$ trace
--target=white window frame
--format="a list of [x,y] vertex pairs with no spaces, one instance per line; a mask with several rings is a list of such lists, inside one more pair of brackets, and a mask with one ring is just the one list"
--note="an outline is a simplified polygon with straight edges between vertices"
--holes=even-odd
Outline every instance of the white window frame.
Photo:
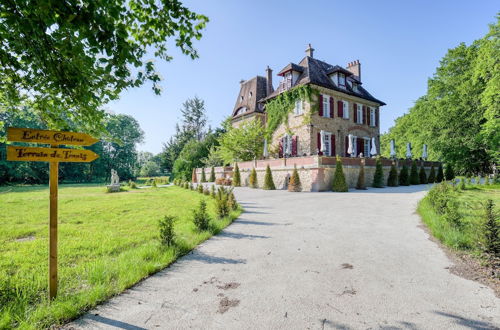
[[[338,85],[341,87],[345,88],[346,86],[346,78],[345,74],[341,73],[339,73],[338,78]],[[341,84],[341,79],[344,82],[342,83]]]
[[328,118],[330,117],[330,96],[328,95],[323,94],[323,117]]
[[342,100],[343,104],[343,118],[345,119],[349,119],[349,102],[347,101]]
[[369,157],[370,156],[371,144],[370,146],[371,140],[369,137],[364,137],[364,155],[365,157]]
[[325,141],[324,142],[326,146],[327,146],[326,151],[324,154],[324,156],[332,156],[332,150],[331,139],[332,133],[330,132],[325,132],[324,137],[325,137]]
[[299,99],[295,101],[295,105],[294,112],[295,115],[299,115],[303,114],[303,110],[304,106],[303,101],[302,99]]
[[363,122],[363,106],[361,104],[357,104],[357,122],[358,124],[362,124]]
[[357,141],[358,137],[357,136],[353,136],[353,151],[354,157],[358,157],[359,154],[357,148]]
[[370,126],[374,127],[376,126],[375,109],[373,107],[369,107],[370,111]]

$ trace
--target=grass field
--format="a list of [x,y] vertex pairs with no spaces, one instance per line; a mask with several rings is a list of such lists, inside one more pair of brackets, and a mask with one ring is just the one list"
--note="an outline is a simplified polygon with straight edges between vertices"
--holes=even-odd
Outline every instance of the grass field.
[[[105,187],[94,185],[61,185],[59,192],[59,295],[50,305],[47,298],[48,270],[48,186],[14,187],[0,187],[0,329],[13,327],[28,328],[43,328],[69,320],[99,303],[131,286],[140,280],[172,263],[175,259],[226,226],[238,215],[239,211],[234,211],[229,219],[212,220],[212,231],[196,232],[191,219],[192,211],[202,198],[208,200],[208,211],[215,219],[214,203],[210,198],[196,192],[173,186],[165,188],[138,189],[117,193],[105,193]],[[168,214],[178,216],[175,228],[179,243],[173,248],[165,248],[158,241],[158,220]]]
[[482,229],[484,209],[483,204],[487,199],[492,199],[495,205],[497,212],[500,208],[500,185],[476,185],[468,185],[466,190],[456,192],[459,207],[458,212],[463,217],[461,221],[462,225],[459,229],[443,220],[432,208],[428,196],[423,199],[419,204],[418,211],[424,222],[429,228],[432,234],[447,246],[457,250],[467,251],[477,255],[480,251],[481,229]]

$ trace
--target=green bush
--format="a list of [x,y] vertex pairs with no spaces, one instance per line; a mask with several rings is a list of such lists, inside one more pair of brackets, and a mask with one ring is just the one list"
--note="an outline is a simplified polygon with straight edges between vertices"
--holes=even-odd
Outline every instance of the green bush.
[[236,162],[235,167],[233,179],[233,183],[232,181],[233,186],[238,187],[242,186],[241,185],[241,177],[238,165]]
[[490,185],[491,184],[490,179],[488,175],[485,176],[485,180],[484,184],[486,185]]
[[290,178],[288,186],[288,191],[293,192],[298,192],[302,191],[302,189],[300,179],[296,166],[294,166],[294,170],[291,177]]
[[394,163],[393,163],[390,170],[387,183],[387,186],[393,187],[398,186],[398,176],[397,169]]
[[444,175],[443,170],[441,162],[438,168],[436,179],[436,182],[439,183],[443,181],[444,179]]
[[131,189],[138,189],[137,184],[133,181],[131,180],[130,179],[128,184]]
[[424,166],[421,166],[419,174],[419,178],[420,184],[427,184],[428,182],[428,181]]
[[215,187],[215,185],[211,185],[210,190],[210,195],[212,198],[216,198]]
[[229,210],[235,210],[238,208],[238,204],[234,195],[233,191],[232,190],[227,193],[227,205]]
[[201,177],[201,182],[205,182],[207,181],[206,178],[205,172],[205,168],[202,168]]
[[437,185],[436,185],[430,190],[428,194],[430,203],[435,212],[440,215],[444,215],[447,212],[448,202],[452,197],[453,191],[453,186],[446,182],[443,182]]
[[157,188],[157,185],[156,180],[152,179],[152,184],[150,185],[154,188]]
[[207,212],[207,208],[206,201],[201,199],[198,209],[197,209],[193,211],[193,222],[198,230],[201,231],[207,230],[209,227],[210,218]]
[[227,192],[224,187],[219,187],[216,196],[216,213],[218,218],[221,219],[229,215],[230,209],[229,210],[228,200],[228,196]]
[[250,174],[249,179],[249,184],[251,188],[258,188],[257,175],[256,170],[257,169],[253,168]]
[[461,190],[466,190],[465,178],[461,178],[459,183],[458,185],[458,189]]
[[484,249],[486,253],[488,253],[497,258],[500,258],[500,220],[498,214],[494,209],[494,204],[492,200],[488,199],[484,204],[484,221],[482,233],[483,237],[484,245]]
[[403,165],[403,166],[399,174],[399,185],[404,186],[409,186],[410,184],[409,178],[408,169],[406,165]]
[[430,171],[428,179],[427,178],[428,183],[432,183],[436,182],[436,176],[434,167],[432,164]]
[[461,221],[462,217],[458,211],[458,203],[455,198],[451,194],[448,198],[443,216],[443,219],[450,224],[455,227],[461,227],[462,225]]
[[265,190],[275,190],[276,188],[273,179],[271,170],[269,166],[270,165],[267,165],[266,170],[263,188]]
[[194,186],[193,183],[189,183],[189,188],[190,190],[194,190]]
[[450,180],[454,179],[455,176],[452,165],[449,163],[447,163],[446,166],[445,173],[444,173],[446,180],[450,181]]
[[367,189],[365,183],[365,177],[364,162],[362,161],[360,165],[356,187],[356,189],[361,190],[365,190]]
[[199,193],[203,193],[203,186],[200,182],[197,186],[197,190]]
[[372,187],[379,188],[383,188],[384,186],[383,180],[384,178],[383,170],[380,158],[377,157],[376,163],[376,167],[373,180]]
[[212,165],[210,175],[209,182],[215,182],[215,170],[213,166]]
[[209,187],[204,187],[203,192],[204,195],[209,196],[210,196],[210,192],[208,188]]
[[175,237],[174,226],[176,219],[174,216],[165,216],[164,218],[159,220],[159,237],[160,241],[163,245],[170,246],[174,244]]
[[336,168],[334,174],[332,190],[336,192],[346,192],[348,191],[348,187],[346,182],[341,160],[339,156],[337,156],[336,159]]
[[421,184],[420,183],[420,181],[418,173],[417,165],[415,159],[412,163],[411,167],[410,176],[410,184],[415,185]]
[[481,176],[477,176],[475,182],[477,185],[481,184]]

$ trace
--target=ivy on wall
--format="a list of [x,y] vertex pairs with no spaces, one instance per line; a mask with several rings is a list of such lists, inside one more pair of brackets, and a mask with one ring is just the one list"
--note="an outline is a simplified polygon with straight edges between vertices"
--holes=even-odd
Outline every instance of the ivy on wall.
[[314,89],[309,85],[300,85],[278,95],[277,97],[266,103],[267,122],[265,136],[266,134],[266,139],[270,140],[278,127],[282,124],[286,125],[286,130],[289,131],[288,120],[289,115],[293,110],[295,106],[295,102],[298,100],[303,100],[308,101],[311,105],[311,109],[308,113],[304,114],[304,124],[310,123],[312,114],[318,111],[318,103],[312,104],[312,95],[319,95],[318,91]]

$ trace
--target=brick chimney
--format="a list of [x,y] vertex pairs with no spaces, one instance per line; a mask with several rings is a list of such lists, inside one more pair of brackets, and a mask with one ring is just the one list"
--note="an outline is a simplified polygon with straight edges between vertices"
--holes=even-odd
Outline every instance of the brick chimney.
[[266,72],[266,91],[268,97],[274,90],[272,82],[272,69],[268,66],[267,65]]
[[313,57],[314,47],[313,49],[311,45],[309,42],[308,47],[305,52],[306,52],[306,56]]
[[354,75],[358,77],[359,81],[361,81],[361,65],[359,61],[360,60],[356,60],[352,62],[349,62],[347,66],[347,70],[354,74]]

